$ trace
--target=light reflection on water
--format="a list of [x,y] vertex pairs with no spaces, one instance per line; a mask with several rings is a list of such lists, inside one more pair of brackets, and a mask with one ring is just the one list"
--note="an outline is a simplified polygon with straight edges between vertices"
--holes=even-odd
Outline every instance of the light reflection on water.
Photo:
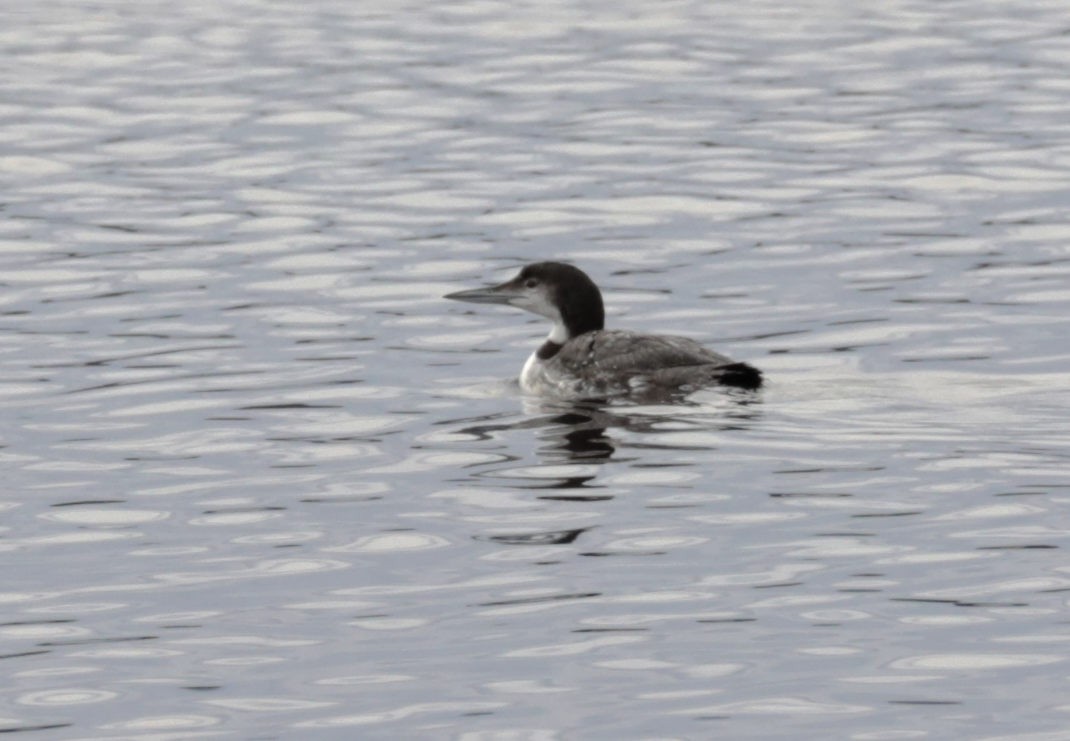
[[[28,6],[0,37],[3,207],[0,223],[0,459],[7,478],[0,500],[0,672],[4,678],[0,730],[35,738],[136,739],[285,737],[510,739],[768,737],[771,719],[799,738],[1055,739],[1065,736],[1065,615],[1070,386],[1067,380],[1066,45],[1067,10],[1058,3],[894,4],[858,11],[835,5],[768,6],[415,3],[404,9],[316,2],[296,6],[234,1],[161,13],[151,4]],[[526,260],[574,259],[603,284],[612,323],[688,334],[764,369],[770,384],[757,394],[710,390],[676,403],[565,404],[521,397],[512,378],[546,327],[530,316],[449,305],[440,295],[508,274]]]

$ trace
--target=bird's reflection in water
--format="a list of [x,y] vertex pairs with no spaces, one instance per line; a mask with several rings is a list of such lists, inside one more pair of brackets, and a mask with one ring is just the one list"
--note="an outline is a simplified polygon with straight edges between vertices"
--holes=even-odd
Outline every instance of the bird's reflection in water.
[[[536,490],[535,499],[562,502],[591,502],[613,500],[617,494],[599,479],[606,464],[642,467],[656,463],[649,460],[656,449],[685,449],[656,441],[642,442],[642,435],[653,435],[670,430],[732,430],[750,426],[758,415],[758,399],[753,393],[722,393],[703,400],[671,399],[672,403],[643,404],[595,401],[561,401],[527,398],[524,403],[524,416],[519,419],[501,416],[480,418],[476,424],[470,422],[459,431],[480,440],[501,442],[503,438],[511,438],[509,448],[516,450],[515,432],[534,430],[538,463],[525,462],[526,456],[512,453],[490,465],[478,466],[468,476],[481,481],[492,480],[498,487],[505,478],[511,489]],[[477,535],[476,539],[507,545],[561,545],[575,543],[590,527],[571,527],[562,529]],[[627,449],[627,457],[620,456],[621,449]],[[628,434],[614,436],[614,431],[623,431]]]
[[[481,440],[499,439],[502,432],[534,430],[539,441],[537,452],[541,464],[552,468],[552,474],[533,481],[531,475],[522,477],[528,482],[521,488],[583,489],[599,475],[596,467],[613,460],[617,463],[633,461],[642,466],[640,455],[643,449],[667,447],[662,444],[631,443],[632,458],[621,459],[617,452],[622,443],[613,438],[613,429],[639,435],[658,433],[673,428],[732,430],[749,427],[758,416],[760,397],[748,392],[719,392],[713,400],[694,401],[684,398],[657,398],[658,404],[607,402],[600,400],[566,401],[524,398],[525,416],[518,420],[505,417],[481,418],[479,423],[463,427],[460,431]],[[475,475],[500,477],[510,469],[501,469],[499,462],[494,471],[483,471]],[[561,464],[578,466],[574,476],[562,472]],[[519,456],[509,455],[510,468],[520,461]]]
[[567,402],[536,399],[525,399],[525,411],[541,422],[546,431],[540,436],[548,442],[539,449],[540,455],[548,464],[565,460],[577,463],[606,462],[618,450],[609,430],[619,429],[634,433],[650,433],[662,430],[668,425],[726,429],[744,426],[756,417],[758,396],[750,392],[717,392],[717,405],[690,400],[684,395],[662,395],[645,397],[637,403],[613,403],[597,400]]
[[607,428],[598,418],[597,413],[587,415],[577,409],[547,418],[547,424],[556,434],[558,441],[545,446],[542,450],[548,458],[560,456],[578,462],[591,462],[610,458],[616,449],[606,432]]

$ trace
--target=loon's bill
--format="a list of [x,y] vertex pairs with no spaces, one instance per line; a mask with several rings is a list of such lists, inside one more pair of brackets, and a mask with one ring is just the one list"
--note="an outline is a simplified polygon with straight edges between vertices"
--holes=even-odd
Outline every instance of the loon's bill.
[[444,298],[468,302],[510,305],[546,317],[554,323],[546,340],[528,359],[520,374],[520,385],[526,392],[570,398],[586,398],[635,394],[639,395],[662,391],[689,391],[714,384],[754,390],[762,385],[762,374],[758,369],[715,352],[686,337],[604,329],[604,309],[601,293],[590,277],[574,266],[558,262],[541,262],[525,266],[515,278],[500,285],[451,293]]

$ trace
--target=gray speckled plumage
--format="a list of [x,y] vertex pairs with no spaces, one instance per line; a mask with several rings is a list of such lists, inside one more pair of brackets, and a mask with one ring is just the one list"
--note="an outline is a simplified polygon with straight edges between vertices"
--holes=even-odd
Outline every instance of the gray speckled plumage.
[[672,335],[653,335],[624,330],[595,330],[571,338],[551,360],[557,362],[561,368],[574,372],[591,367],[603,373],[622,374],[644,373],[666,369],[702,365],[724,365],[732,362],[729,358],[706,348],[690,338]]
[[718,383],[720,379],[739,371],[739,364],[689,338],[672,335],[653,335],[624,330],[594,330],[569,339],[554,354],[527,373],[523,383],[527,387],[581,395],[594,393],[617,394],[672,388],[689,390]]

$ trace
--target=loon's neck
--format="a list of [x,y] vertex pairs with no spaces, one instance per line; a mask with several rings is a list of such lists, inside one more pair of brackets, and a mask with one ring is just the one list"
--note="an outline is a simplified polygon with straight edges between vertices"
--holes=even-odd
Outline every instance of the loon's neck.
[[548,360],[556,355],[563,346],[563,345],[548,339],[536,350],[535,354],[538,359],[542,361]]
[[543,344],[536,350],[535,354],[538,359],[543,361],[548,360],[557,354],[566,342],[573,336],[566,325],[563,320],[558,319],[554,323],[554,325]]

